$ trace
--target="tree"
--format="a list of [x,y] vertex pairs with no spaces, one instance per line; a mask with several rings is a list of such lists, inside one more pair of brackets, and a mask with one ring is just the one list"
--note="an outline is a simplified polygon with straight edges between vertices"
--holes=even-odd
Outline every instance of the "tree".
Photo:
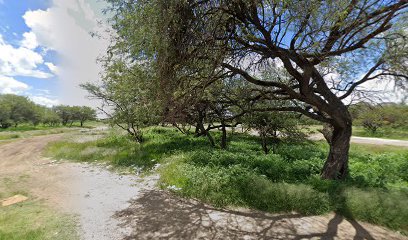
[[0,127],[3,128],[7,128],[11,126],[12,124],[12,122],[10,118],[11,114],[11,106],[5,102],[0,99]]
[[364,127],[368,131],[372,133],[376,133],[379,128],[402,128],[408,125],[408,106],[403,104],[396,104],[392,103],[384,104],[379,104],[371,105],[366,103],[364,104],[352,105],[351,110],[355,123]]
[[[297,1],[249,1],[245,0],[199,1],[164,0],[142,1],[132,4],[124,0],[110,0],[113,13],[112,22],[117,34],[115,48],[125,52],[133,62],[142,62],[149,58],[158,75],[163,105],[169,108],[179,101],[186,103],[184,97],[194,96],[196,89],[204,89],[218,81],[239,76],[252,84],[247,93],[252,94],[252,88],[257,89],[261,99],[271,99],[289,102],[280,106],[266,106],[263,111],[288,111],[301,113],[315,120],[329,125],[332,132],[328,140],[330,151],[322,171],[322,178],[331,179],[344,179],[348,172],[348,155],[352,126],[352,119],[347,106],[343,101],[351,97],[365,97],[364,92],[360,91],[359,86],[375,79],[394,79],[403,86],[407,79],[406,54],[406,31],[404,27],[405,10],[408,4],[405,0],[359,0],[319,1],[315,0]],[[264,78],[261,73],[268,69],[273,69],[274,78]]]
[[109,118],[112,124],[116,125],[124,130],[136,141],[140,143],[143,142],[143,133],[141,128],[147,126],[160,122],[160,113],[161,107],[157,105],[155,90],[154,76],[147,65],[129,64],[123,61],[106,59],[105,63],[105,74],[100,85],[95,85],[88,83],[81,86],[90,93],[91,98],[102,100],[103,104],[99,109],[103,111]]
[[368,111],[366,111],[360,115],[361,121],[362,126],[368,131],[373,134],[375,134],[376,133],[378,128],[379,128],[383,125],[384,121],[384,117],[382,116],[381,112],[374,110],[376,109],[372,109]]
[[255,111],[247,115],[244,122],[249,128],[257,131],[261,139],[261,143],[262,149],[266,155],[271,149],[273,153],[275,153],[276,147],[281,140],[299,141],[306,140],[306,134],[302,133],[298,126],[298,119],[299,117],[292,113],[264,112],[257,112]]
[[75,109],[74,117],[80,122],[80,126],[83,127],[83,123],[88,120],[95,120],[96,118],[96,111],[90,107],[86,106],[82,106]]
[[[301,113],[320,122],[329,124],[333,130],[329,143],[330,150],[321,175],[324,179],[344,179],[348,173],[348,154],[352,129],[352,119],[344,100],[356,93],[361,84],[375,79],[391,77],[399,81],[406,81],[406,62],[401,62],[402,57],[396,49],[402,47],[397,42],[404,42],[404,31],[399,24],[408,5],[407,1],[361,1],[248,1],[244,0],[222,1],[209,1],[158,1],[158,6],[166,6],[160,12],[163,26],[156,31],[160,33],[162,43],[167,49],[158,60],[183,59],[176,64],[172,60],[160,62],[160,67],[165,70],[171,69],[172,75],[162,75],[163,81],[174,81],[173,85],[177,85],[189,69],[194,69],[198,66],[214,65],[214,71],[203,79],[214,79],[213,74],[218,72],[232,76],[240,76],[254,85],[263,87],[264,93],[275,99],[285,100],[291,103],[282,107],[266,107],[264,111],[289,111]],[[272,79],[262,79],[257,70],[272,64],[276,66],[290,77],[288,81],[279,81]]]
[[44,124],[46,124],[50,126],[56,126],[60,124],[62,120],[61,119],[57,113],[52,109],[46,108],[44,112],[43,111],[42,122]]
[[73,112],[71,107],[66,105],[57,105],[59,106],[55,106],[53,109],[57,114],[61,120],[62,125],[65,126],[71,121],[72,123],[73,119]]
[[26,122],[30,122],[37,123],[38,117],[36,113],[36,105],[26,97],[12,94],[5,94],[0,96],[0,102],[3,109],[4,119],[2,125],[2,127],[6,128],[12,125],[16,127],[21,123]]

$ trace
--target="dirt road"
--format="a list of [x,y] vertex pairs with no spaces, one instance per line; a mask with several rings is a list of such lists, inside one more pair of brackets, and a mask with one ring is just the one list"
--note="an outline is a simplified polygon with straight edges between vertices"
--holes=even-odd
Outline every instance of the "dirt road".
[[[385,139],[379,138],[360,137],[352,136],[351,139],[351,143],[363,144],[378,145],[388,145],[395,146],[408,147],[408,141],[404,140]],[[324,140],[323,134],[317,133],[310,136],[309,139],[314,140]]]
[[[241,209],[217,209],[192,200],[184,200],[155,188],[156,176],[150,176],[143,180],[135,176],[121,176],[111,172],[102,166],[74,163],[58,163],[40,156],[47,143],[58,140],[61,135],[49,135],[17,141],[0,146],[0,176],[25,180],[20,182],[18,187],[25,188],[35,197],[45,200],[48,205],[62,211],[78,215],[78,219],[81,226],[80,234],[84,240],[93,239],[97,240],[110,239],[408,239],[401,235],[377,226],[347,220],[334,214],[304,217],[294,213],[288,214],[275,215]],[[0,182],[0,191],[2,187]]]

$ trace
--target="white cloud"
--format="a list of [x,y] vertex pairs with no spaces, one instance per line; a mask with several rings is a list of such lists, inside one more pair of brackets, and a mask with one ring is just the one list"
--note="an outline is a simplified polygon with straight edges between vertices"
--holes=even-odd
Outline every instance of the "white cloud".
[[38,47],[38,41],[37,43],[36,35],[32,32],[25,32],[23,35],[23,40],[21,42],[21,46],[30,49],[34,49]]
[[58,100],[49,98],[48,97],[40,96],[30,96],[29,98],[34,102],[41,105],[45,106],[50,107],[60,104],[60,102]]
[[23,92],[28,89],[29,89],[29,86],[26,84],[18,81],[13,78],[5,76],[1,76],[0,74],[0,93],[3,94],[19,94]]
[[38,70],[38,66],[44,62],[42,56],[36,52],[30,49],[24,47],[20,47],[16,48],[11,45],[6,43],[0,34],[0,74],[4,76],[25,76],[39,78],[47,78],[52,77],[52,74]]
[[372,93],[374,99],[378,102],[393,102],[400,103],[405,101],[406,99],[406,92],[403,90],[395,86],[395,84],[394,80],[390,79],[380,79],[376,80],[368,81],[358,87],[358,90],[370,92]]
[[44,64],[48,67],[50,71],[56,75],[58,75],[59,71],[59,68],[52,63],[50,62],[45,62]]
[[[105,53],[108,44],[108,40],[94,38],[88,33],[98,30],[98,20],[95,13],[89,2],[97,0],[53,0],[52,6],[45,10],[27,11],[23,17],[27,25],[35,35],[39,44],[40,45],[56,51],[61,59],[57,71],[60,82],[60,87],[61,91],[59,95],[62,102],[68,104],[91,104],[85,97],[88,94],[78,86],[82,83],[96,81],[99,77],[99,73],[102,69],[96,62],[97,57]],[[53,66],[49,64],[46,65],[52,70]]]

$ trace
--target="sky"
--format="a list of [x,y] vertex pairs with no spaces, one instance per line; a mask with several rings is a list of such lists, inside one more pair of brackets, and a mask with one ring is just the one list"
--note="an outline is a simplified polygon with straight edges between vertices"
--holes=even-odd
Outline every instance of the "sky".
[[78,86],[82,83],[98,81],[100,67],[95,60],[104,53],[108,44],[107,38],[92,37],[90,33],[103,31],[103,26],[97,23],[104,19],[102,11],[106,4],[100,0],[0,0],[0,93],[10,93],[27,96],[36,103],[48,106],[60,104],[79,105],[96,105],[87,98],[87,93]]
[[[74,105],[86,105],[94,107],[99,103],[87,99],[87,93],[78,86],[82,83],[98,81],[101,69],[95,60],[105,53],[109,42],[107,37],[98,38],[92,37],[91,32],[103,33],[107,26],[106,24],[97,24],[106,19],[101,10],[107,5],[103,0],[0,0],[0,94],[9,93],[27,96],[36,103],[48,106],[61,104]],[[380,101],[401,102],[401,93],[394,88],[392,83],[383,82],[370,82],[360,87],[374,91],[373,95]]]

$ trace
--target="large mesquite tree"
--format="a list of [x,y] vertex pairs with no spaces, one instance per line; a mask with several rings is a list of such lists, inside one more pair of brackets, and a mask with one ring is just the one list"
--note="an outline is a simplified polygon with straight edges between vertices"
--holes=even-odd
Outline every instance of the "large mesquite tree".
[[[187,64],[206,61],[215,62],[215,69],[234,76],[238,75],[254,85],[263,87],[264,93],[277,100],[282,100],[291,102],[281,107],[266,107],[264,111],[291,111],[301,113],[311,118],[330,125],[333,132],[328,140],[330,151],[322,172],[322,177],[328,179],[344,179],[348,172],[348,156],[352,126],[352,118],[344,101],[358,91],[361,84],[371,80],[391,77],[405,81],[407,77],[406,69],[407,59],[401,52],[406,52],[406,30],[403,23],[408,5],[408,1],[350,0],[324,1],[312,0],[303,1],[220,0],[202,1],[175,1],[174,19],[181,19],[185,29],[180,29],[180,33],[188,40],[188,46],[181,48],[184,53],[183,57],[188,59]],[[259,74],[260,70],[272,64],[284,71],[289,78],[283,81],[278,77],[265,79]],[[180,21],[168,22],[166,29],[174,30],[173,26],[179,27]]]
[[[183,96],[194,97],[196,92],[226,78],[240,78],[248,82],[248,96],[253,100],[267,99],[285,103],[278,105],[268,106],[256,111],[286,111],[297,112],[328,125],[332,131],[328,140],[330,151],[322,172],[322,177],[328,179],[344,179],[348,172],[348,154],[352,129],[352,118],[345,103],[351,97],[362,96],[359,85],[378,79],[395,79],[402,85],[407,82],[406,13],[408,2],[403,0],[307,0],[303,1],[287,0],[204,0],[109,0],[112,4],[113,16],[113,28],[118,32],[117,45],[126,50],[132,59],[138,59],[150,56],[159,77],[162,100],[170,106]],[[279,69],[268,74],[277,76],[265,77],[264,71],[269,69]]]

